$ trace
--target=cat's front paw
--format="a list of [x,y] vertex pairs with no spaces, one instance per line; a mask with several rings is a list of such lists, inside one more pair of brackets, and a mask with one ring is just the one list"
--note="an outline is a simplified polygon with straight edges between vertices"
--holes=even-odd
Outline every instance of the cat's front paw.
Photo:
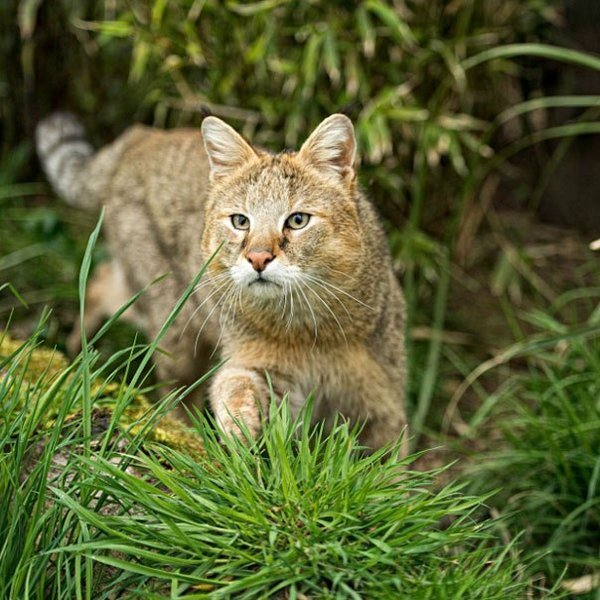
[[241,368],[225,367],[217,373],[211,387],[211,404],[217,423],[223,434],[237,436],[243,439],[249,437],[254,440],[259,435],[261,428],[261,408],[268,397],[268,389],[264,380],[253,371]]
[[260,433],[261,427],[261,421],[259,407],[252,391],[250,390],[241,396],[231,397],[220,403],[220,407],[215,412],[215,416],[219,427],[223,435],[228,436],[235,436],[243,439],[247,438],[256,439]]

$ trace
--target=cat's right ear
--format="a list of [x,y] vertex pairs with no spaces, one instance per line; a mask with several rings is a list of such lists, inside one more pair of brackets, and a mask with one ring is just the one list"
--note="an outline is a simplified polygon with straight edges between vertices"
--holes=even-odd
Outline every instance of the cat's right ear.
[[211,180],[219,179],[257,157],[256,151],[230,126],[215,116],[208,116],[203,121],[201,127],[202,136],[210,167],[210,176]]

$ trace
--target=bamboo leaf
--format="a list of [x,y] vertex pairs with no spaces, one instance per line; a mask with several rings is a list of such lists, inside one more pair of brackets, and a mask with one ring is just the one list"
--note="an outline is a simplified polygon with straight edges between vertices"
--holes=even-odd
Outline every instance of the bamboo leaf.
[[416,45],[417,41],[412,31],[406,22],[403,21],[393,9],[380,0],[368,0],[365,5],[367,9],[374,13],[378,18],[390,28],[393,37],[400,42],[412,46]]
[[319,52],[322,42],[322,37],[319,33],[315,32],[311,34],[306,43],[303,56],[302,71],[304,85],[302,89],[302,93],[304,98],[310,97],[313,93],[315,84],[319,70]]
[[593,54],[562,47],[552,46],[544,44],[525,43],[523,44],[510,44],[489,49],[475,55],[463,61],[462,66],[465,71],[473,68],[485,62],[501,58],[511,58],[526,57],[530,56],[544,58],[590,68],[594,70],[600,70],[600,57]]
[[36,26],[37,14],[43,0],[20,0],[18,4],[18,11],[17,20],[20,32],[21,38],[25,40],[29,39],[33,34]]
[[324,67],[331,81],[334,85],[338,84],[340,80],[340,61],[335,37],[331,28],[328,28],[323,39],[323,61]]
[[364,4],[361,4],[356,13],[357,27],[362,40],[362,44],[363,52],[367,58],[371,58],[375,55],[376,33],[368,13],[365,8]]

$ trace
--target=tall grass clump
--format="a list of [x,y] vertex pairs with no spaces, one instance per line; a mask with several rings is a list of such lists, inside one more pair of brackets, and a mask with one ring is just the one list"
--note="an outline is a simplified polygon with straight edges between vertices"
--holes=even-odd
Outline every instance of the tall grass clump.
[[[533,569],[544,573],[549,580],[556,581],[566,572],[567,577],[590,576],[590,590],[597,589],[597,583],[592,583],[600,568],[599,540],[600,536],[600,346],[597,337],[586,340],[576,338],[563,341],[548,351],[539,352],[528,359],[528,371],[513,377],[507,387],[496,399],[496,409],[479,435],[486,434],[498,438],[493,451],[477,458],[477,465],[468,474],[475,490],[500,489],[490,501],[491,506],[504,517],[504,523],[511,536],[523,531],[521,542],[527,553],[536,558]],[[545,317],[544,324],[552,326],[559,336],[565,327]],[[597,323],[598,310],[592,318]]]
[[[21,344],[3,336],[0,345],[0,534],[0,598],[92,598],[93,566],[91,559],[57,553],[65,544],[88,541],[93,536],[74,516],[56,503],[54,489],[77,499],[84,505],[100,511],[105,503],[100,490],[92,484],[90,489],[81,489],[82,482],[88,475],[78,466],[76,461],[106,458],[117,461],[116,450],[136,454],[152,425],[165,414],[165,402],[153,408],[130,387],[116,383],[114,379],[129,367],[129,361],[121,356],[123,364],[97,365],[97,353],[91,351],[70,365],[61,354],[40,346],[38,334]],[[169,434],[187,440],[192,451],[197,445],[170,420],[175,429]],[[148,348],[133,348],[129,355],[148,354]],[[107,379],[97,378],[102,371]]]
[[134,390],[88,379],[96,373],[91,348],[86,358],[69,365],[60,357],[39,349],[33,339],[7,353],[3,345],[3,375],[0,387],[0,491],[0,593],[3,598],[113,598],[117,596],[185,598],[224,597],[303,597],[337,598],[386,597],[411,598],[521,598],[529,587],[512,546],[498,547],[490,524],[477,521],[474,515],[484,499],[466,495],[455,484],[436,489],[433,482],[438,472],[413,473],[395,458],[397,447],[365,457],[354,433],[341,424],[327,437],[320,428],[310,429],[308,420],[293,421],[286,410],[273,408],[262,440],[253,448],[231,438],[222,443],[212,423],[203,416],[195,420],[193,435],[203,443],[186,446],[179,432],[177,446],[151,434],[160,427],[164,406],[148,410],[143,419],[127,413],[136,402]]
[[61,493],[58,500],[73,511],[85,525],[99,533],[93,542],[65,547],[63,552],[82,555],[119,570],[109,585],[114,589],[147,590],[171,589],[172,597],[203,597],[278,597],[285,592],[290,597],[348,598],[373,597],[424,598],[483,598],[518,597],[526,589],[510,547],[501,550],[488,547],[490,526],[477,523],[471,515],[482,499],[464,496],[453,484],[434,492],[431,473],[402,472],[402,466],[393,456],[397,448],[386,459],[383,450],[369,457],[362,456],[355,435],[340,425],[326,438],[319,427],[310,431],[306,417],[301,424],[290,419],[285,409],[271,411],[270,421],[258,445],[252,448],[231,440],[220,443],[213,427],[202,418],[196,422],[197,433],[203,438],[205,454],[193,460],[181,452],[155,447],[146,450],[146,454],[131,462],[137,473],[133,475],[102,460],[86,465],[120,511],[101,517]]
[[[476,519],[484,498],[465,495],[455,483],[437,489],[434,482],[439,472],[411,472],[396,458],[399,445],[365,457],[355,432],[340,424],[327,437],[319,426],[311,430],[309,413],[294,422],[285,407],[273,408],[260,443],[251,447],[235,439],[221,440],[210,419],[197,416],[192,430],[184,431],[163,413],[177,398],[169,397],[153,408],[139,399],[134,387],[118,383],[117,375],[131,368],[126,353],[109,365],[99,365],[92,345],[71,366],[56,352],[41,349],[34,338],[20,345],[3,340],[0,350],[2,375],[0,387],[0,596],[18,599],[146,597],[180,598],[314,596],[323,598],[374,597],[423,598],[521,598],[532,586],[524,579],[516,548],[497,544],[491,524]],[[150,356],[151,348],[132,348],[128,354]]]

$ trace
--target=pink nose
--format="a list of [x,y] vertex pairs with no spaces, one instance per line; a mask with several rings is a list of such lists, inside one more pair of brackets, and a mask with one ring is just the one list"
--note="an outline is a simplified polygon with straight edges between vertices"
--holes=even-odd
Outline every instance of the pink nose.
[[247,251],[246,257],[253,267],[257,272],[261,272],[265,269],[267,264],[275,258],[271,252],[264,250],[260,251]]

